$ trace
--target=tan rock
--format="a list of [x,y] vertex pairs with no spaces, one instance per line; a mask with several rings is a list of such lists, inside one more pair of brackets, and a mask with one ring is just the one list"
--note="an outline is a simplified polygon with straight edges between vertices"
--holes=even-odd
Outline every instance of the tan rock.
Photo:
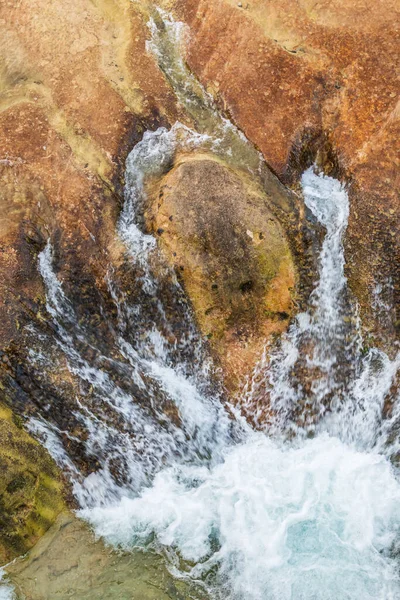
[[226,384],[231,391],[238,389],[260,356],[265,343],[274,334],[282,332],[287,326],[293,307],[292,299],[295,294],[296,270],[284,231],[271,209],[272,205],[266,194],[254,188],[249,180],[210,155],[194,155],[179,157],[174,167],[163,179],[147,216],[148,226],[158,238],[160,246],[174,267],[192,303],[197,321],[202,331],[208,338],[222,365]]
[[7,571],[17,593],[17,597],[26,600],[50,600],[73,597],[82,600],[160,600],[193,598],[199,600],[205,600],[205,595],[193,585],[174,579],[167,570],[162,558],[154,554],[137,551],[129,552],[118,552],[106,547],[101,540],[96,540],[92,532],[86,524],[70,513],[62,513],[54,525],[32,551],[28,557],[24,557],[8,567]]

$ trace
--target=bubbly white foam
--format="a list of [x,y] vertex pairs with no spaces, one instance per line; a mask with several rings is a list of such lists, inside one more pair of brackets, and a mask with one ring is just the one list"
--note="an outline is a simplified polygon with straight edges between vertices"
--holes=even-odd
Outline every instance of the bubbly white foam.
[[5,572],[1,567],[0,569],[0,600],[16,600],[16,597],[13,586],[12,586],[6,582],[5,577]]
[[245,443],[226,450],[223,462],[210,469],[194,465],[166,469],[156,476],[152,487],[144,490],[138,498],[123,497],[117,505],[81,512],[110,543],[127,548],[138,545],[172,548],[187,564],[179,573],[206,581],[214,597],[262,600],[338,600],[347,599],[358,600],[400,598],[400,586],[396,563],[388,554],[397,549],[400,520],[400,486],[390,464],[379,454],[357,452],[337,439],[323,435],[296,445],[281,446],[261,434],[253,433]]
[[147,131],[140,142],[134,147],[127,158],[126,165],[125,202],[119,221],[118,231],[121,238],[125,243],[127,248],[135,260],[139,260],[146,269],[149,251],[155,249],[156,242],[153,236],[144,234],[137,224],[137,214],[145,198],[144,181],[146,176],[161,174],[172,160],[178,146],[187,150],[206,144],[211,138],[205,134],[201,135],[177,121],[169,131],[162,126],[154,132]]

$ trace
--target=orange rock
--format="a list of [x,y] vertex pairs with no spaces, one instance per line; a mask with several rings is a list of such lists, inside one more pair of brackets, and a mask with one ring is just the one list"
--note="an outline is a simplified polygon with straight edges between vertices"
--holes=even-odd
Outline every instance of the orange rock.
[[396,182],[399,170],[398,137],[399,133],[398,82],[396,71],[399,44],[397,3],[393,0],[386,0],[365,10],[364,3],[341,0],[325,3],[253,0],[245,10],[232,0],[176,0],[175,7],[177,17],[184,20],[190,28],[187,58],[190,67],[203,83],[217,82],[217,100],[244,132],[261,150],[267,162],[284,181],[291,182],[308,161],[314,158],[318,149],[328,148],[333,162],[325,155],[321,161],[327,170],[334,168],[350,184],[351,211],[347,242],[348,274],[369,325],[384,338],[393,339],[393,332],[383,330],[382,325],[374,321],[370,308],[372,290],[378,280],[391,278],[395,288],[395,306],[400,307],[399,201]]

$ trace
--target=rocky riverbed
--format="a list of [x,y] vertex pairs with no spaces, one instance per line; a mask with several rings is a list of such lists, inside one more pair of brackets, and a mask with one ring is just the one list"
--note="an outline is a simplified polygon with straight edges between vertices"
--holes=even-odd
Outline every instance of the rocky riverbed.
[[[28,559],[9,568],[23,598],[65,598],[79,590],[80,598],[118,598],[182,598],[200,592],[173,578],[157,554],[115,554],[64,510],[88,506],[100,477],[105,504],[144,483],[173,459],[208,460],[215,451],[209,440],[227,433],[216,397],[232,419],[238,410],[254,426],[276,428],[274,398],[263,370],[271,358],[273,366],[289,356],[278,349],[289,340],[302,356],[285,374],[293,379],[291,421],[311,430],[325,411],[348,397],[360,398],[349,383],[383,369],[378,412],[391,422],[385,440],[390,445],[396,437],[397,362],[400,281],[398,171],[399,89],[396,71],[399,14],[395,0],[384,0],[367,8],[362,2],[309,3],[218,0],[108,0],[55,2],[21,0],[0,6],[0,177],[0,522],[0,565],[22,555],[52,526]],[[325,345],[343,344],[334,357],[341,367],[321,393],[322,367],[310,358],[317,345],[317,321],[297,324],[301,340],[292,333],[296,316],[313,312],[327,225],[305,202],[300,177],[312,164],[347,185],[349,212],[344,244],[345,295],[340,297],[340,329],[323,331]],[[195,400],[195,417],[184,412],[188,397]],[[369,357],[368,375],[360,357]],[[228,433],[236,442],[242,433]]]

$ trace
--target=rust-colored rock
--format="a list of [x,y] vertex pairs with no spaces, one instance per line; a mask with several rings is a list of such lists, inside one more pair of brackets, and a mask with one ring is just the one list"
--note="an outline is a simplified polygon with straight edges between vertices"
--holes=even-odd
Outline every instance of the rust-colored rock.
[[377,282],[390,280],[394,288],[393,304],[399,311],[400,295],[399,200],[398,196],[400,159],[398,142],[400,123],[398,99],[400,88],[397,74],[399,39],[399,8],[395,0],[388,0],[370,5],[342,0],[327,3],[295,2],[291,0],[254,0],[238,3],[234,0],[178,0],[174,3],[177,15],[189,25],[187,59],[191,68],[245,133],[261,150],[267,162],[284,181],[291,182],[320,149],[321,164],[329,171],[333,168],[350,184],[351,212],[347,240],[348,273],[351,285],[358,298],[367,324],[381,342],[393,339],[394,331],[375,321],[371,309],[371,294]]

